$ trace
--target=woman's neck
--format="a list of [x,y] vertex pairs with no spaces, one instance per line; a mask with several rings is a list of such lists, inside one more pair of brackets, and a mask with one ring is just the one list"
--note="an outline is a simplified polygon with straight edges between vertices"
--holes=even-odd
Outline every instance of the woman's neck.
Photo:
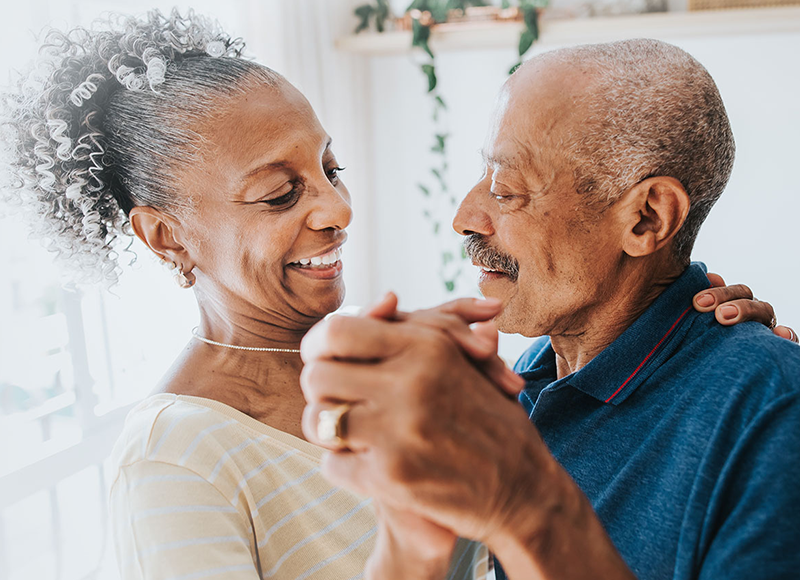
[[[299,379],[303,364],[299,353],[250,351],[209,344],[193,338],[170,369],[159,387],[158,391],[209,398],[228,405],[274,428],[302,438],[301,419],[305,402],[300,388]],[[216,309],[204,308],[201,303],[201,322],[197,331],[198,335],[226,345],[296,349],[313,321],[290,324],[239,313],[221,313]]]

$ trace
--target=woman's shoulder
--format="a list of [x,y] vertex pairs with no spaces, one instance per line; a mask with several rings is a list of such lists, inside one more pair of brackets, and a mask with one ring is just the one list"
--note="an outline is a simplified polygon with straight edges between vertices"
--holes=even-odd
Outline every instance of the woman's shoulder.
[[224,459],[234,459],[236,463],[252,464],[292,456],[304,462],[319,463],[323,452],[321,448],[270,427],[226,405],[209,399],[171,394],[158,394],[147,398],[130,411],[112,454],[112,463],[117,469],[142,462],[177,465],[201,474]]

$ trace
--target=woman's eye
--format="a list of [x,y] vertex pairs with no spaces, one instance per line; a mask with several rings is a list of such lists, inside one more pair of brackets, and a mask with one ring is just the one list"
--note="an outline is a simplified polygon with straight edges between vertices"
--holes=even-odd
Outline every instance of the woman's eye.
[[327,175],[329,180],[334,184],[338,182],[339,176],[339,172],[344,171],[345,167],[333,167],[327,171]]
[[299,190],[297,186],[293,186],[290,191],[276,198],[266,199],[261,202],[271,207],[282,207],[294,205],[299,197]]

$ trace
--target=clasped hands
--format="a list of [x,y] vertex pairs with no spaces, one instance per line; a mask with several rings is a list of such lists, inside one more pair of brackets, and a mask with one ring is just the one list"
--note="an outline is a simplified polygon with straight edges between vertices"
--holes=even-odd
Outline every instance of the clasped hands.
[[[332,316],[309,331],[302,344],[303,369],[301,384],[307,403],[303,417],[303,430],[308,440],[332,450],[323,460],[322,473],[334,484],[374,499],[378,521],[378,540],[367,566],[368,579],[414,578],[419,580],[444,578],[457,536],[483,542],[499,557],[510,578],[589,577],[604,569],[604,578],[632,578],[583,494],[551,455],[515,397],[525,384],[497,355],[498,332],[490,321],[502,308],[497,300],[460,299],[432,309],[408,313],[397,311],[397,299],[392,293],[359,317]],[[341,443],[334,445],[319,438],[316,422],[321,412],[347,403]],[[718,303],[735,298],[748,298],[745,292],[738,296],[725,288],[708,289]],[[768,313],[753,312],[753,318],[772,317],[771,307]],[[580,570],[585,561],[592,561],[592,570]]]

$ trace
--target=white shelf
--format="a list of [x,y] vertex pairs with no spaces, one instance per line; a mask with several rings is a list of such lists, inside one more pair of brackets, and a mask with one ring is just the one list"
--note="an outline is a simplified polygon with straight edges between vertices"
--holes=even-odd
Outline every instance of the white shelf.
[[[692,12],[658,13],[625,16],[563,20],[542,20],[541,33],[536,46],[546,46],[582,43],[608,42],[634,37],[671,38],[686,37],[800,32],[800,7],[771,8]],[[479,23],[439,25],[433,29],[430,42],[433,51],[497,48],[516,48],[522,24],[518,22],[488,22]],[[411,50],[411,33],[407,31],[393,31],[382,33],[365,33],[339,38],[336,43],[337,50],[368,55],[400,54]]]

